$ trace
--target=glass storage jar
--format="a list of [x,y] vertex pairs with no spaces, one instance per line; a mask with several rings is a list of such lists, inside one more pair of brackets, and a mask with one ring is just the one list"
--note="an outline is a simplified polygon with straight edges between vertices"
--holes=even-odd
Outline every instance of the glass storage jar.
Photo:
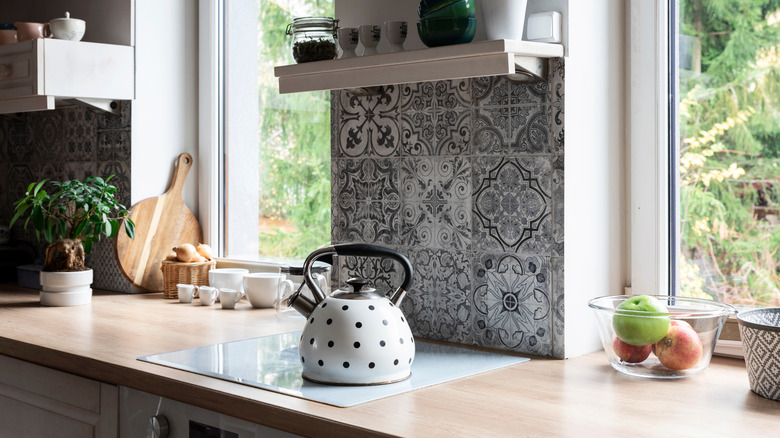
[[336,35],[338,20],[328,17],[303,17],[299,18],[294,18],[292,23],[287,26],[286,34],[292,36],[291,49],[294,61],[300,63],[332,59],[337,57]]

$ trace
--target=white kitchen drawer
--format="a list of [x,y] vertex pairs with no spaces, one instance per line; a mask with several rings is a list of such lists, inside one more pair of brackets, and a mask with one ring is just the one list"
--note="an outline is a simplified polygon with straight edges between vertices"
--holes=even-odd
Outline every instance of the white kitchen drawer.
[[37,101],[51,106],[55,100],[66,99],[105,100],[129,100],[134,98],[134,47],[50,39],[37,39],[8,45],[0,46],[0,113],[17,112],[51,108],[37,108]]

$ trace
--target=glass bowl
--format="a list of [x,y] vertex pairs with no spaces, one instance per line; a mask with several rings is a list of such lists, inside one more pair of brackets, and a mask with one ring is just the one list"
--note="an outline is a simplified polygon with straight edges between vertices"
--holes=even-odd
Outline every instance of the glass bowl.
[[[594,310],[603,347],[610,365],[618,371],[635,376],[653,378],[681,378],[695,375],[703,371],[708,366],[718,338],[724,323],[736,310],[730,305],[710,300],[683,297],[663,296],[651,296],[667,308],[668,312],[653,312],[638,310],[625,310],[616,308],[623,302],[635,296],[623,295],[602,297],[591,299],[588,306]],[[647,334],[661,325],[663,338],[647,344]],[[640,327],[640,334],[635,339],[625,335],[627,322],[634,327]],[[616,326],[623,337],[634,345],[625,342],[616,335]],[[641,334],[646,335],[641,342]]]

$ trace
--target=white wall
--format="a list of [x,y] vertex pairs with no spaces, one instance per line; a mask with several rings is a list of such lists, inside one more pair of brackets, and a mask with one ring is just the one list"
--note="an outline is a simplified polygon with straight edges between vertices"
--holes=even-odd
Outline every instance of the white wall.
[[131,183],[132,203],[164,193],[172,180],[173,166],[178,155],[183,152],[191,153],[195,161],[189,172],[184,188],[184,201],[194,213],[198,215],[198,44],[198,3],[191,0],[135,0],[136,70],[136,98],[132,106],[132,140]]
[[621,294],[627,282],[625,181],[625,128],[624,30],[625,5],[623,0],[593,0],[586,2],[570,0],[568,26],[571,35],[565,69],[565,260],[565,356],[571,357],[600,349],[595,319],[587,305],[589,299],[597,296]]

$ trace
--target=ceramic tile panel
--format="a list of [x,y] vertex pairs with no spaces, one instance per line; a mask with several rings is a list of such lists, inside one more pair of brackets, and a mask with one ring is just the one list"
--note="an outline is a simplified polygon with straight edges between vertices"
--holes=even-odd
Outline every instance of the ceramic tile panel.
[[564,257],[553,257],[551,262],[552,268],[552,275],[553,323],[553,343],[552,356],[561,359],[565,358],[564,341],[564,314]]
[[[353,97],[344,91],[333,93],[339,101],[332,106],[333,176],[333,243],[373,242],[399,250],[411,259],[416,274],[403,308],[416,335],[427,338],[554,357],[563,357],[563,292],[564,217],[563,62],[552,59],[547,83],[523,84],[499,77],[403,84],[387,92],[387,96]],[[385,266],[353,261],[339,269],[340,276],[362,275],[374,279]],[[377,148],[379,133],[394,140],[396,125],[401,137],[392,150]],[[379,276],[378,283],[392,283],[391,277]]]
[[[81,179],[93,175],[105,177],[114,174],[112,182],[119,189],[118,200],[128,208],[130,200],[130,155],[131,106],[129,102],[121,102],[118,115],[97,112],[82,106],[72,106],[50,111],[33,112],[11,117],[0,117],[0,150],[2,154],[0,185],[0,224],[9,222],[14,213],[8,205],[23,196],[30,182],[48,179],[60,181],[76,178]],[[130,292],[130,283],[121,275],[114,255],[113,240],[104,240],[97,244],[87,260],[94,271],[93,288]],[[36,249],[38,257],[42,257],[46,242],[36,242],[32,229],[24,230],[19,223],[11,232],[16,242],[30,242]]]
[[472,298],[474,305],[474,334],[479,345],[543,355],[551,355],[553,338],[552,309],[553,301],[552,296],[550,259],[542,256],[532,256],[524,257],[512,254],[478,253],[474,267],[474,290]]
[[338,129],[338,140],[337,157],[363,157],[368,156],[387,157],[399,155],[400,133],[398,112],[399,102],[398,86],[383,86],[379,95],[358,96],[345,92],[338,93],[339,99],[337,108],[339,124]]
[[551,165],[547,157],[523,156],[502,158],[486,157],[475,159],[473,187],[473,236],[475,248],[484,250],[547,254],[552,246],[551,234],[551,225],[552,203],[550,185]]

